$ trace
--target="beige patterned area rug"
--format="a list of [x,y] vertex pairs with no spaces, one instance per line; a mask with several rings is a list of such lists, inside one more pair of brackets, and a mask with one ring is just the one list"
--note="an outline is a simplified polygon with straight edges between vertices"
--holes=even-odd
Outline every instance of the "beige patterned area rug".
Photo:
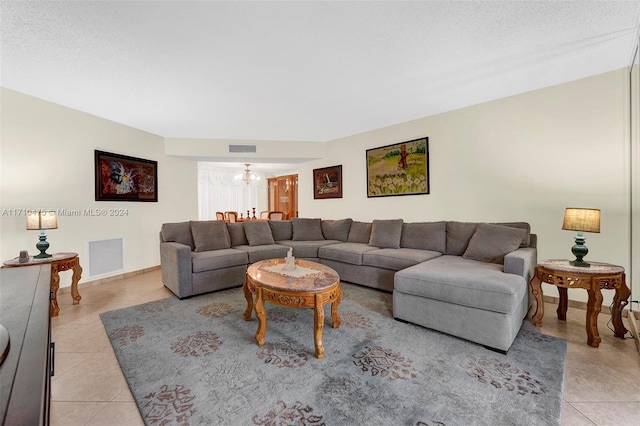
[[240,287],[183,300],[174,297],[105,313],[101,317],[119,362],[145,423],[149,425],[490,425],[549,425],[560,424],[566,341],[541,334],[526,320],[508,355],[494,352],[476,344],[420,327],[396,321],[391,316],[391,294],[342,283],[344,295],[339,311],[343,324],[335,330],[331,326],[330,304],[326,306],[323,338],[325,349],[324,359],[314,358],[313,311],[267,305],[268,324],[265,345],[259,348],[254,340],[258,320],[244,321],[246,302]]

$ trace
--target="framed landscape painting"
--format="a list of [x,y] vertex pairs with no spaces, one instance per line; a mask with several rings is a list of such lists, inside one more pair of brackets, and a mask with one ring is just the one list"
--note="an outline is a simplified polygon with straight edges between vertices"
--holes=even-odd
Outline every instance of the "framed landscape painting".
[[342,198],[342,165],[323,168],[313,170],[314,192],[314,199]]
[[429,194],[429,166],[428,137],[366,150],[367,172],[367,197],[377,197],[424,194]]
[[158,202],[158,186],[157,161],[148,160],[95,150],[95,201],[127,201]]

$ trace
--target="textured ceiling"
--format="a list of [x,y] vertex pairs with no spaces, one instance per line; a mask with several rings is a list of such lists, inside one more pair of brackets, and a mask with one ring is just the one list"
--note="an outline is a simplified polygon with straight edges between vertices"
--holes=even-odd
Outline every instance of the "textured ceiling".
[[640,1],[545,1],[303,2],[123,1],[49,2],[1,1],[1,81],[2,86],[167,137],[318,141],[325,141],[624,67],[629,63],[640,10]]

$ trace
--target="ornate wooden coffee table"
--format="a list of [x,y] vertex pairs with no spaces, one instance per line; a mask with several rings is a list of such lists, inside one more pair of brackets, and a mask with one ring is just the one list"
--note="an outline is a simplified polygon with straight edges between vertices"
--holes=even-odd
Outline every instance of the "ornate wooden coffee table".
[[342,296],[340,286],[340,278],[334,270],[324,265],[312,261],[300,260],[295,261],[296,269],[292,271],[283,270],[285,259],[271,259],[258,262],[249,266],[243,288],[244,294],[247,301],[247,308],[244,315],[247,321],[251,321],[251,314],[254,308],[258,319],[258,329],[254,338],[259,346],[264,346],[267,324],[264,302],[268,301],[274,304],[294,308],[305,307],[314,309],[314,326],[315,354],[317,358],[324,358],[324,348],[322,338],[322,332],[324,324],[324,305],[332,303],[331,309],[332,323],[333,328],[338,328],[342,322],[337,312]]

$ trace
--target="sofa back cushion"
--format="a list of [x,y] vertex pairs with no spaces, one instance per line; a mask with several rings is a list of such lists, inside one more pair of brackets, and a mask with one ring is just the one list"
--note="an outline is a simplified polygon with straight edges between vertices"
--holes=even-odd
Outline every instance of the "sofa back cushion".
[[166,223],[161,226],[161,236],[163,242],[175,242],[189,246],[193,252],[195,247],[191,231],[191,226],[190,222],[180,222],[178,223]]
[[234,247],[243,245],[247,245],[249,244],[245,234],[244,227],[244,222],[237,222],[235,223],[227,223],[227,228],[229,233],[230,239],[230,243],[231,247]]
[[445,254],[462,256],[464,253],[475,231],[478,224],[470,222],[463,222],[449,221],[446,225],[446,250]]
[[247,222],[243,222],[245,234],[248,242],[250,246],[266,245],[270,244],[274,244],[274,240],[273,236],[271,232],[271,228],[267,221],[249,221]]
[[522,243],[521,241],[520,247],[531,247],[531,241],[530,224],[525,222],[509,222],[507,223],[494,223],[497,225],[512,227],[521,229],[525,230]]
[[224,221],[211,220],[209,221],[191,221],[191,232],[195,246],[194,251],[199,252],[213,250],[230,248],[230,239],[226,224]]
[[325,239],[330,240],[338,240],[343,242],[347,241],[353,220],[350,218],[339,220],[322,220],[321,223],[322,232]]
[[490,263],[504,264],[504,256],[509,253],[519,248],[523,240],[526,230],[519,228],[484,223],[478,225],[475,232],[469,242],[468,246],[463,255],[463,258],[477,260]]
[[390,220],[373,220],[371,234],[369,242],[369,245],[381,248],[400,248],[400,242],[402,233],[403,221],[402,219],[392,219]]
[[292,240],[297,241],[315,241],[324,240],[321,225],[321,218],[294,218],[291,219],[292,227]]
[[438,222],[430,222],[404,223],[402,227],[402,234],[400,242],[400,247],[407,248],[427,250],[437,251],[444,254],[446,250],[446,222],[440,221]]
[[275,241],[290,240],[292,239],[292,225],[291,221],[287,220],[286,221],[270,221],[268,222],[271,228],[272,234]]
[[351,225],[348,237],[347,242],[353,243],[357,243],[368,244],[370,239],[371,231],[372,227],[372,223],[361,222],[357,221],[353,221]]

